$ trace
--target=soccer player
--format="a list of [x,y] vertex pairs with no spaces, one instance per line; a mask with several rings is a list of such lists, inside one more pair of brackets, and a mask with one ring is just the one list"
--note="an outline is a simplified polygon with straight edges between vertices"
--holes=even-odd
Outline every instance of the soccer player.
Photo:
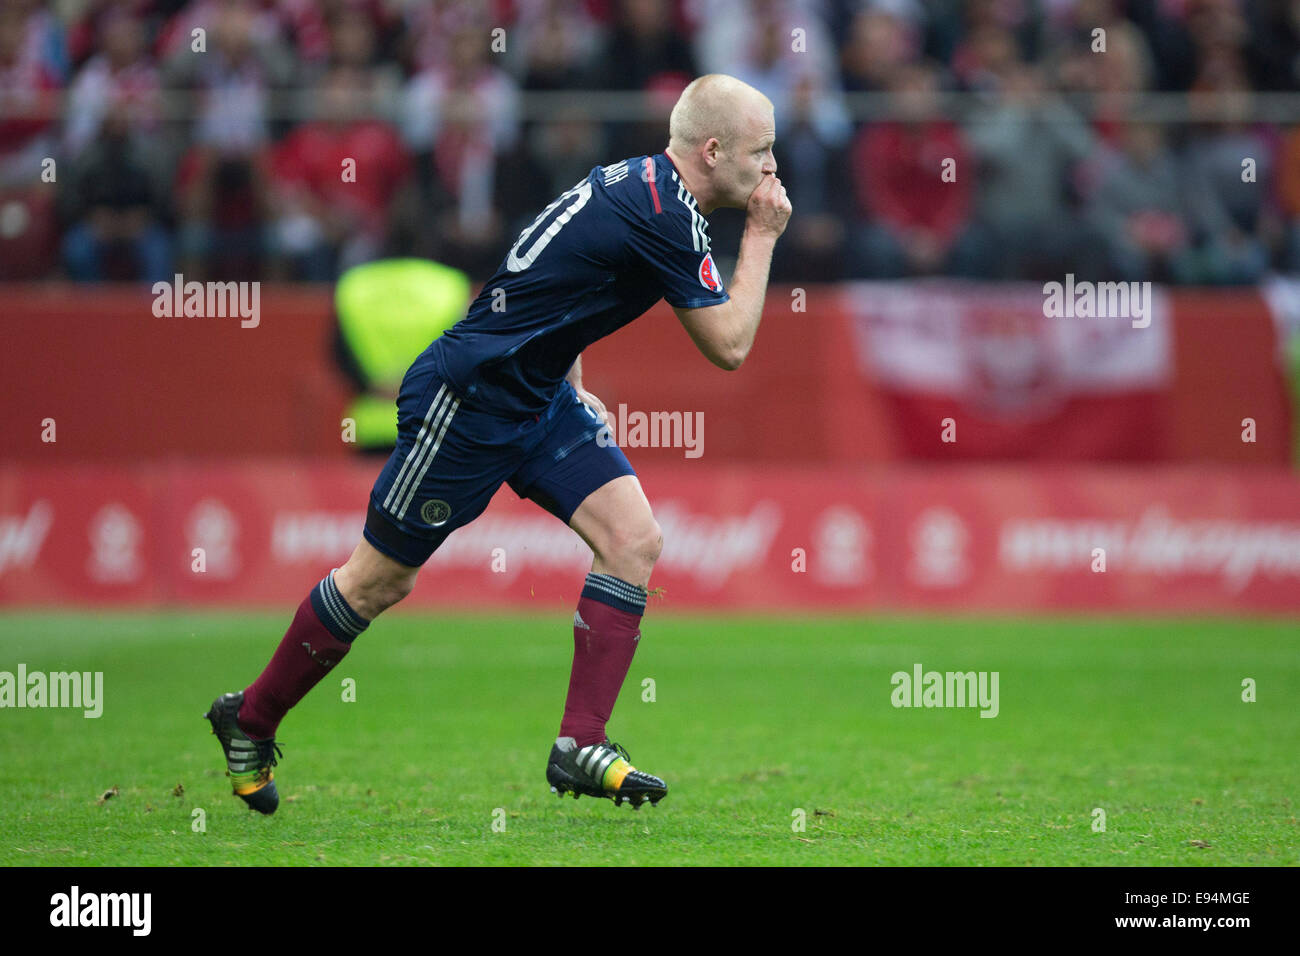
[[[398,397],[399,441],[372,490],[363,535],[350,558],[311,589],[265,669],[246,690],[217,697],[206,715],[220,741],[236,795],[262,814],[276,811],[276,731],[284,715],[344,657],[373,619],[410,593],[420,568],[453,530],[479,517],[503,481],[572,527],[592,550],[594,559],[574,615],[574,655],[564,712],[545,774],[554,792],[614,799],[615,805],[657,803],[667,792],[665,781],[632,767],[626,752],[606,737],[606,726],[637,646],[651,571],[662,549],[662,536],[634,471],[608,432],[605,406],[582,386],[581,352],[589,345],[632,321],[665,298],[700,351],[715,365],[731,371],[743,364],[758,330],[773,249],[792,211],[773,158],[775,127],[772,102],[746,83],[712,73],[689,83],[671,113],[667,150],[599,167],[553,202],[522,233],[461,321],[438,337],[408,370]],[[718,207],[745,208],[748,216],[728,293],[711,256],[706,215]]]

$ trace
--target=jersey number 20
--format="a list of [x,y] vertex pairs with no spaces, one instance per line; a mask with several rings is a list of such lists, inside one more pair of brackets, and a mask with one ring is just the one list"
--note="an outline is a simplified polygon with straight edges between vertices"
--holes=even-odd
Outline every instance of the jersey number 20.
[[[507,258],[507,269],[511,272],[521,272],[528,268],[554,237],[591,198],[592,186],[590,180],[584,180],[557,198],[522,232]],[[573,200],[550,224],[523,255],[519,254],[521,249],[533,235],[543,221],[568,200]]]

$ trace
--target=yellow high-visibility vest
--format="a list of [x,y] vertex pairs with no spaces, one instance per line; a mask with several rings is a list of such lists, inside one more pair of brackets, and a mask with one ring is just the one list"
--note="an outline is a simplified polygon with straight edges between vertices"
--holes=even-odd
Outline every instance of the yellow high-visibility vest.
[[341,335],[372,392],[357,397],[346,414],[356,422],[356,439],[359,446],[371,448],[395,445],[397,437],[397,403],[383,393],[395,393],[412,362],[431,342],[463,317],[470,300],[471,283],[466,273],[426,259],[397,258],[364,263],[347,270],[338,281],[335,292],[335,304]]

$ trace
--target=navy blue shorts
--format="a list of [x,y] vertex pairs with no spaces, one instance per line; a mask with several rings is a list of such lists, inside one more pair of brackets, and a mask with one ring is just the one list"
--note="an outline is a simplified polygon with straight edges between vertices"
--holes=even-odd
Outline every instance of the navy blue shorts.
[[477,518],[504,481],[521,497],[533,500],[567,524],[575,510],[589,494],[615,478],[636,473],[606,427],[566,380],[545,413],[524,419],[493,415],[454,393],[428,361],[420,360],[407,372],[398,397],[399,435],[397,445],[372,489],[364,536],[376,549],[411,568],[423,565],[451,532]]

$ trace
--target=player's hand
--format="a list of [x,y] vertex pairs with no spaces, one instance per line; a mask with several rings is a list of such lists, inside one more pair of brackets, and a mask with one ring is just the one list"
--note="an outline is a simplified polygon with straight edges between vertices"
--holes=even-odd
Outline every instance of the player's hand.
[[603,402],[591,393],[580,387],[574,387],[578,398],[594,412],[604,424],[608,425],[612,424],[606,407]]
[[764,175],[752,193],[747,204],[747,217],[746,228],[755,228],[759,233],[776,238],[783,233],[792,211],[792,207],[784,187],[775,175]]

